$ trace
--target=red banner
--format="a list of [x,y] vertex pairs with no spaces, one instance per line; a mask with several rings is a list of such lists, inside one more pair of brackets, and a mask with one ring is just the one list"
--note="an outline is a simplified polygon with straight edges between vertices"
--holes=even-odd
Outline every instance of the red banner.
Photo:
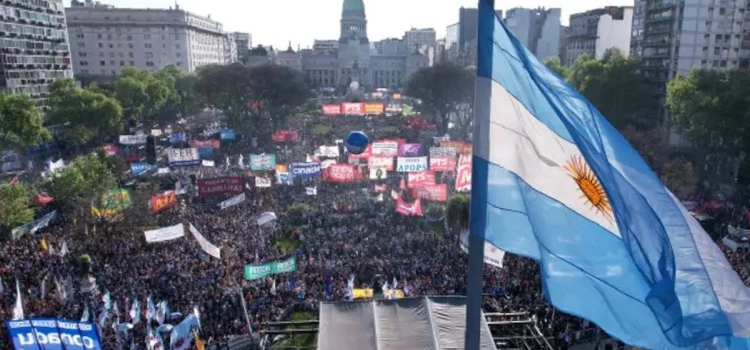
[[119,153],[119,146],[117,145],[108,144],[103,146],[103,150],[105,155],[107,156],[111,156],[116,155]]
[[434,172],[430,171],[423,171],[421,172],[416,172],[408,173],[408,188],[417,188],[421,186],[432,185],[436,184],[436,178]]
[[281,130],[272,134],[272,140],[275,142],[292,142],[297,141],[298,137],[298,133],[297,131],[289,130]]
[[416,197],[425,200],[443,202],[447,201],[447,184],[434,184],[430,185],[427,185],[416,188]]
[[442,147],[449,148],[453,148],[457,151],[455,152],[461,153],[464,148],[465,144],[463,141],[444,141],[444,140],[439,142],[439,146]]
[[455,157],[447,156],[437,156],[433,157],[430,157],[429,169],[433,171],[440,172],[453,172],[456,168],[457,162]]
[[408,203],[404,202],[402,198],[399,197],[396,201],[396,211],[402,215],[413,216],[423,216],[422,210],[421,203],[419,199],[416,200],[412,203]]
[[360,167],[355,165],[342,163],[338,163],[330,166],[323,171],[322,177],[324,181],[336,183],[341,183],[354,182],[358,181],[362,179],[362,173]]
[[377,141],[377,143],[397,143],[399,146],[407,143],[408,142],[406,139],[402,138],[398,139],[382,139]]
[[177,199],[175,191],[169,191],[162,194],[152,196],[151,201],[152,210],[156,213],[169,209],[177,205]]
[[342,106],[339,104],[326,104],[322,105],[322,111],[324,115],[340,115],[342,111]]
[[373,192],[378,193],[382,193],[386,192],[388,188],[387,185],[383,184],[381,185],[375,185],[373,191]]
[[192,140],[190,145],[194,148],[199,149],[216,149],[220,148],[220,141],[218,140]]
[[54,201],[54,198],[45,194],[36,194],[33,198],[33,203],[40,206],[45,206],[51,202]]
[[466,192],[471,191],[472,168],[471,155],[465,154],[460,156],[459,160],[457,177],[456,181],[455,186],[456,191],[462,192]]
[[218,177],[220,178],[204,179],[198,179],[198,190],[199,196],[233,196],[241,193],[244,191],[245,183],[245,179],[240,177]]
[[349,115],[363,115],[365,111],[364,103],[344,103],[341,105],[342,113],[342,114]]
[[372,152],[372,144],[369,144],[364,152],[360,154],[356,154],[348,153],[348,158],[351,159],[367,159],[371,156]]

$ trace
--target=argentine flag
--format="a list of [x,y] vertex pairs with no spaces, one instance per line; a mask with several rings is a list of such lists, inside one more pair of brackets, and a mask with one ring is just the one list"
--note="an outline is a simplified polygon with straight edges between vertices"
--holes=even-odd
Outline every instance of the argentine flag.
[[536,59],[511,33],[496,16],[490,0],[479,0],[478,54],[474,131],[471,218],[471,234],[480,236],[502,250],[536,259],[540,264],[545,296],[557,308],[593,321],[611,335],[628,344],[648,349],[750,349],[750,294],[719,249],[700,226],[626,141],[589,102]]

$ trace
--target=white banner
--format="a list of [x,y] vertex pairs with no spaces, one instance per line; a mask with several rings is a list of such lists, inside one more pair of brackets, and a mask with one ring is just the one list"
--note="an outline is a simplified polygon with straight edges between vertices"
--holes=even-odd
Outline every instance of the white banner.
[[138,145],[145,144],[147,141],[147,135],[120,135],[119,138],[119,143],[125,145]]
[[219,203],[220,210],[221,209],[225,209],[236,205],[241,203],[245,201],[246,199],[245,193],[242,193],[238,195],[226,200]]
[[398,147],[399,147],[397,142],[377,142],[372,144],[372,155],[378,156],[385,156],[394,157],[398,155]]
[[272,186],[272,182],[271,178],[262,177],[260,176],[256,176],[255,179],[255,186],[258,188],[267,188]]
[[321,162],[321,169],[326,169],[332,165],[337,163],[337,161],[335,160],[325,160]]
[[184,236],[184,228],[183,224],[179,224],[172,226],[166,227],[154,230],[145,231],[145,238],[148,243],[162,242],[176,239]]
[[319,148],[319,152],[321,157],[333,158],[337,158],[340,155],[338,146],[320,146]]
[[213,167],[215,166],[215,162],[212,160],[202,160],[202,166],[207,167]]
[[197,148],[185,148],[183,149],[169,148],[165,151],[167,152],[168,160],[171,166],[179,166],[196,165],[200,163],[200,158]]
[[[484,256],[484,263],[492,265],[501,268],[503,267],[503,260],[505,252],[495,247],[494,245],[487,241],[485,241],[484,247],[485,251]],[[464,230],[460,235],[460,247],[464,253],[469,254],[469,230]]]
[[455,157],[457,153],[455,148],[451,147],[431,147],[429,150],[430,156],[434,157],[443,156],[451,156]]
[[317,187],[306,187],[306,193],[307,195],[316,196],[317,194]]
[[421,157],[398,157],[397,162],[397,172],[411,172],[428,171],[428,160],[426,156]]
[[371,169],[382,168],[393,169],[393,157],[381,156],[371,156],[368,160],[368,167]]
[[204,252],[220,260],[220,249],[211,243],[190,223],[189,230],[193,236],[196,240]]
[[387,172],[386,168],[377,168],[373,169],[370,169],[370,179],[375,180],[386,179],[387,177]]

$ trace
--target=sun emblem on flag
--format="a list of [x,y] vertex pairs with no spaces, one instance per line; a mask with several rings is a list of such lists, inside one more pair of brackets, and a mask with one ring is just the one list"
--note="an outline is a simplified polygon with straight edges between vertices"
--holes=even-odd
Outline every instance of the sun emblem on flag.
[[595,173],[589,167],[581,156],[573,156],[564,167],[568,174],[573,178],[582,194],[581,198],[586,200],[595,210],[605,216],[609,221],[613,221],[611,205],[602,186]]

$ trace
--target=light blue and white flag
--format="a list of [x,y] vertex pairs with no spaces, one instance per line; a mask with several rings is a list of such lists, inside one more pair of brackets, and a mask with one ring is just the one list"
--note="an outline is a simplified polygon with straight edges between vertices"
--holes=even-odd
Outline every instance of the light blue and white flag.
[[23,303],[20,289],[20,285],[18,280],[16,280],[16,298],[13,309],[13,320],[23,320],[24,318],[24,314]]
[[638,154],[604,117],[576,91],[534,57],[496,16],[489,0],[479,0],[478,55],[474,129],[471,218],[471,234],[481,236],[500,249],[539,260],[545,295],[552,304],[561,310],[593,321],[611,335],[628,344],[649,349],[750,349],[750,292],[732,269],[722,252]]
[[146,315],[146,319],[147,321],[151,321],[155,317],[156,313],[156,309],[151,296],[149,295],[146,302],[147,306]]
[[155,316],[156,321],[160,324],[163,324],[168,318],[168,311],[167,302],[165,301],[161,301],[158,305]]
[[170,346],[172,350],[186,350],[192,348],[193,330],[200,330],[200,324],[198,319],[195,315],[191,313],[185,319],[172,329],[170,337]]
[[134,297],[133,300],[129,313],[130,318],[133,325],[137,325],[140,321],[141,312],[140,311],[140,306],[137,297]]
[[84,305],[84,309],[81,317],[80,322],[89,322],[90,316],[88,303],[87,305]]
[[112,305],[110,292],[108,290],[102,298],[102,300],[104,304],[104,309],[106,310],[110,310]]

